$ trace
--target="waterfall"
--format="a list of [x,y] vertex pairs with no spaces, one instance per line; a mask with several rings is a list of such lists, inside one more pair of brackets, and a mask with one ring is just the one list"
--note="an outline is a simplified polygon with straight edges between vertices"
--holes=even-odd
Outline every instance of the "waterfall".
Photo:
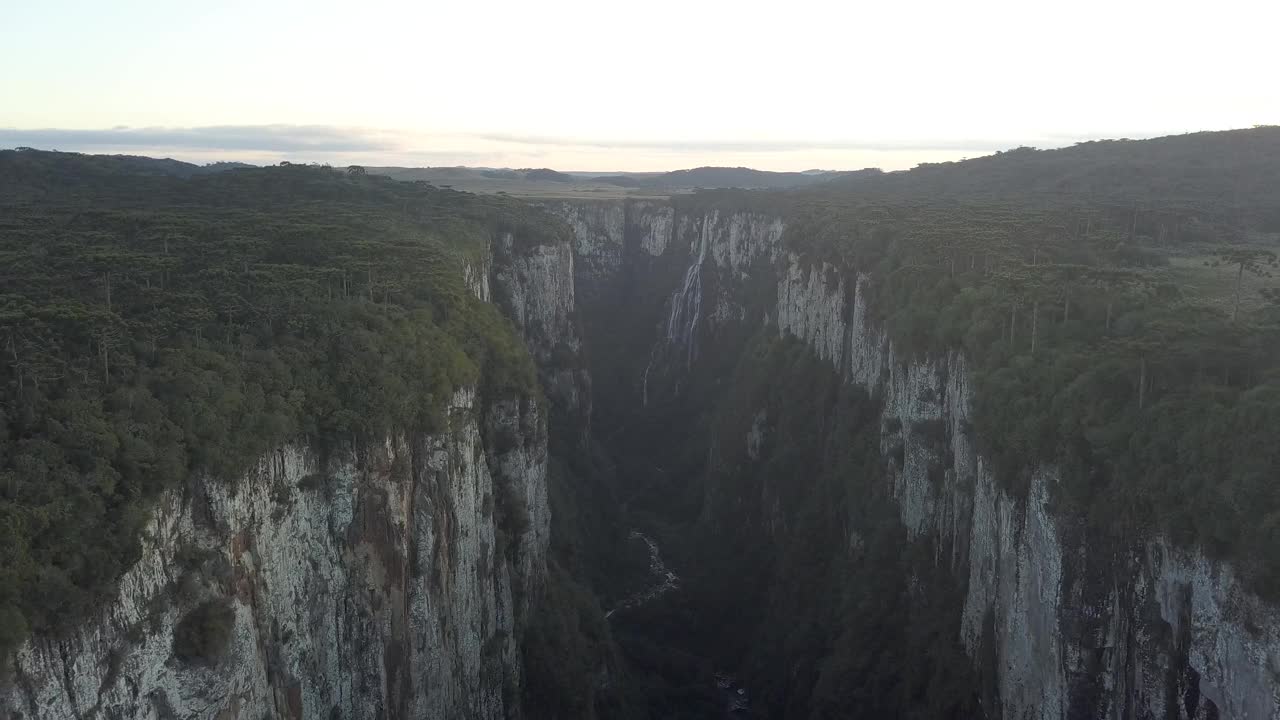
[[686,363],[691,364],[695,354],[695,334],[701,314],[702,304],[702,270],[710,243],[710,235],[718,219],[718,213],[713,213],[703,221],[697,260],[687,269],[681,289],[673,295],[667,329],[667,344],[682,345],[686,348]]
[[644,370],[642,384],[642,407],[648,407],[648,391],[649,375],[653,367],[656,353],[658,346],[654,345],[649,354],[649,360]]

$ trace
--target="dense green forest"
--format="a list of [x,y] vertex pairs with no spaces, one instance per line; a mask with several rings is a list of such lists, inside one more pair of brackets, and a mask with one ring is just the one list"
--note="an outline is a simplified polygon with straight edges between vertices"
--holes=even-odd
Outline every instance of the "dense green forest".
[[1025,147],[958,162],[925,163],[908,172],[865,171],[844,176],[818,189],[832,197],[893,198],[922,198],[971,201],[1000,200],[1055,207],[1065,203],[1090,206],[1122,205],[1231,214],[1234,220],[1280,232],[1280,201],[1274,190],[1280,182],[1280,125],[1242,130],[1191,133],[1143,140],[1099,140],[1048,151]]
[[209,473],[229,482],[265,451],[284,440],[307,439],[323,448],[339,448],[382,432],[438,429],[454,387],[479,383],[486,393],[536,393],[532,362],[506,319],[463,287],[465,257],[484,252],[495,233],[511,232],[522,242],[545,242],[561,229],[516,201],[465,194],[318,167],[299,165],[202,173],[182,163],[22,150],[0,152],[0,553],[0,654],[32,632],[53,631],[90,610],[139,555],[139,535],[157,493],[182,485],[192,473]]
[[[1274,237],[1190,218],[1162,215],[1117,223],[1122,219],[1080,209],[1037,213],[1023,209],[964,205],[854,212],[854,266],[871,269],[873,299],[900,349],[932,357],[962,347],[975,379],[973,431],[1003,484],[1021,493],[1033,467],[1042,462],[1058,463],[1065,473],[1057,498],[1068,517],[1084,517],[1095,531],[1125,542],[1160,532],[1233,561],[1259,592],[1280,596],[1280,487],[1275,480],[1280,454],[1268,431],[1280,424],[1280,312],[1271,304],[1270,268],[1275,265]],[[1198,240],[1183,245],[1181,235],[1193,233]]]
[[975,380],[973,432],[1004,486],[1023,493],[1033,467],[1046,462],[1060,465],[1065,479],[1055,498],[1063,517],[1082,519],[1095,537],[1127,543],[1159,533],[1232,561],[1256,591],[1280,598],[1280,449],[1270,437],[1280,422],[1280,279],[1274,278],[1280,242],[1280,127],[1221,133],[1204,133],[1146,141],[1093,142],[1054,152],[1022,149],[966,162],[928,165],[906,173],[866,173],[833,182],[819,191],[781,195],[710,194],[687,202],[757,204],[790,217],[785,243],[808,261],[866,272],[869,301],[900,350],[922,358],[961,349]]

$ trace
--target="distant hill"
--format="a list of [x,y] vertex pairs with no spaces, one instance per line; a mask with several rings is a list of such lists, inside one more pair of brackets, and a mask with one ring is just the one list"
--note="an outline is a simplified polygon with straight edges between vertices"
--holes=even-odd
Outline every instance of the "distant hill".
[[104,174],[157,175],[187,177],[255,166],[238,162],[217,162],[202,166],[168,158],[155,158],[131,155],[101,155],[70,152],[45,151],[26,146],[3,152],[14,153],[15,158],[29,152],[33,158],[40,158],[38,165],[54,173],[56,168],[74,168],[77,174]]
[[1042,150],[1023,147],[963,161],[921,164],[913,170],[887,173],[851,173],[820,187],[837,194],[855,193],[874,196],[908,196],[965,200],[1041,198],[1054,201],[1162,204],[1184,203],[1193,206],[1237,206],[1255,211],[1280,205],[1280,125],[1239,130],[1194,133],[1143,140],[1106,140],[1086,142],[1060,149]]
[[675,188],[724,188],[769,189],[801,187],[827,181],[840,176],[844,173],[819,171],[793,172],[779,172],[765,171],[742,167],[701,167],[692,169],[672,171],[648,180],[646,185],[652,187]]
[[624,187],[639,187],[643,184],[641,180],[633,176],[632,175],[608,175],[592,177],[591,181]]
[[842,172],[811,170],[800,172],[771,172],[742,167],[705,167],[667,172],[624,172],[612,173],[568,172],[545,168],[508,169],[504,168],[433,167],[424,168],[368,167],[367,172],[406,181],[421,180],[434,183],[445,182],[456,188],[477,192],[505,192],[517,194],[562,194],[566,192],[588,196],[600,192],[617,194],[640,193],[665,194],[685,192],[700,189],[786,189],[808,187],[849,175]]
[[[431,168],[438,177],[452,178],[464,178],[473,175],[475,171],[471,168],[463,166],[455,166],[453,167],[443,167]],[[369,170],[372,171],[371,167]]]
[[668,191],[676,191],[698,189],[779,189],[805,187],[846,175],[841,172],[810,170],[802,172],[781,172],[765,171],[742,167],[701,167],[662,173],[623,173],[593,176],[591,180],[621,187],[644,188]]
[[[202,166],[167,158],[160,159],[128,155],[96,155],[71,152],[44,151],[31,148],[19,148],[0,151],[0,201],[33,200],[47,193],[55,193],[79,186],[94,187],[112,179],[127,178],[130,183],[174,177],[185,179],[255,166],[234,162],[220,162]],[[15,180],[21,174],[22,182]]]
[[194,174],[217,172],[240,169],[247,169],[259,167],[248,163],[229,161],[221,161],[198,167]]
[[524,170],[524,179],[530,181],[545,181],[569,183],[575,180],[574,176],[561,172],[546,168]]

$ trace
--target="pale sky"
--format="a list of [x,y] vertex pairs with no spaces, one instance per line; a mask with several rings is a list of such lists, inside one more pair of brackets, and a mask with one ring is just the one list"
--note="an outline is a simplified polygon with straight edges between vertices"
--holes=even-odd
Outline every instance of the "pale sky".
[[1146,0],[860,2],[673,0],[449,0],[340,2],[268,0],[0,0],[0,146],[143,154],[205,162],[217,159],[410,165],[545,166],[568,170],[661,170],[707,165],[743,165],[776,170],[902,168],[1023,145],[1054,147],[1100,137],[1140,137],[1280,123],[1279,2]]

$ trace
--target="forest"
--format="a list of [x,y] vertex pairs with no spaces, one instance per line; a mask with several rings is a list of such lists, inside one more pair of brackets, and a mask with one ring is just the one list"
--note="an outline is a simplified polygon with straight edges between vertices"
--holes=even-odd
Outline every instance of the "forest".
[[429,430],[442,427],[444,406],[456,386],[479,384],[488,394],[537,394],[532,363],[510,324],[492,305],[478,301],[463,284],[463,263],[501,232],[535,243],[561,230],[517,201],[465,194],[318,166],[200,168],[170,161],[17,150],[0,152],[0,483],[0,654],[6,654],[29,633],[55,631],[91,611],[138,556],[140,535],[156,497],[200,472],[231,483],[257,456],[282,442],[305,438],[322,448],[341,448],[392,430]]
[[923,166],[909,173],[847,177],[822,189],[775,200],[793,219],[784,242],[812,263],[826,261],[867,274],[872,305],[899,349],[922,357],[962,350],[976,383],[973,431],[1004,486],[1023,493],[1032,469],[1043,462],[1059,465],[1065,479],[1054,500],[1063,516],[1082,519],[1093,535],[1123,545],[1158,533],[1231,562],[1257,592],[1280,598],[1280,452],[1267,429],[1280,426],[1280,279],[1275,277],[1280,236],[1280,126],[1197,134],[1139,142],[1107,141],[1051,151],[1022,149],[962,163]]

